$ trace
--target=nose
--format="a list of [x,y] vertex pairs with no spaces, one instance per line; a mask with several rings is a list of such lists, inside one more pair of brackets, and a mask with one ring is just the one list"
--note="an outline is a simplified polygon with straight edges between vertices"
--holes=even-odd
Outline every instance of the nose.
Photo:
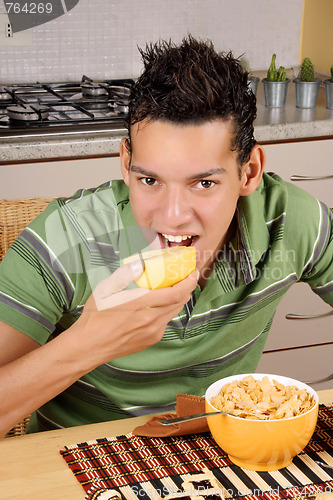
[[175,227],[183,226],[191,220],[192,214],[192,210],[188,196],[185,191],[175,186],[166,189],[163,195],[160,206],[160,212],[162,216],[164,224],[170,228]]

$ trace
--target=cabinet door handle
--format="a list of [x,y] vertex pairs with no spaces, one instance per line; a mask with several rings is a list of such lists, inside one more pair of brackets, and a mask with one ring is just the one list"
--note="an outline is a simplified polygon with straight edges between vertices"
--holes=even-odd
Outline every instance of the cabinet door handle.
[[293,320],[313,319],[325,317],[332,315],[333,315],[333,310],[321,314],[315,315],[308,315],[298,314],[288,313],[285,317],[286,319]]
[[311,176],[295,175],[291,175],[290,180],[293,181],[299,181],[316,180],[333,179],[333,175],[329,174],[331,175],[315,176]]

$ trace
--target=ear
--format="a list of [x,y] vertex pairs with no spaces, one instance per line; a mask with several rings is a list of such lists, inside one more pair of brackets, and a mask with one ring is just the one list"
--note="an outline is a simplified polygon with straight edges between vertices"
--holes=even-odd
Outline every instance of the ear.
[[264,150],[261,145],[256,144],[252,149],[249,161],[243,166],[242,183],[240,191],[240,196],[247,196],[254,192],[260,184],[262,177],[265,165],[265,154]]
[[120,153],[121,169],[123,178],[126,185],[129,185],[129,181],[130,163],[131,157],[130,152],[128,148],[128,139],[127,139],[123,137],[121,141],[120,148]]

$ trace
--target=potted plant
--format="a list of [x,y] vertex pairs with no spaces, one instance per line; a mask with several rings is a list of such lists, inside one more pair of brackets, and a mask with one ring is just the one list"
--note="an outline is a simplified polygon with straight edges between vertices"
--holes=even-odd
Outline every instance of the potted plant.
[[333,109],[333,64],[330,69],[331,77],[332,78],[324,80],[325,87],[326,93],[326,107],[329,109]]
[[258,83],[259,82],[259,78],[251,75],[251,76],[248,77],[248,86],[253,93],[255,95],[256,95]]
[[319,78],[315,78],[314,68],[312,63],[310,59],[306,57],[303,61],[297,78],[294,81],[295,85],[296,97],[296,107],[301,108],[312,108],[316,106],[319,88],[321,81]]
[[259,82],[259,78],[250,74],[250,65],[248,59],[244,56],[240,57],[240,62],[242,67],[248,74],[247,84],[249,89],[253,92],[254,95],[256,95],[258,82]]
[[273,54],[272,58],[271,63],[267,72],[267,77],[262,80],[264,86],[265,102],[266,107],[284,107],[286,99],[287,91],[289,80],[286,76],[286,73],[284,67],[280,66],[278,70],[276,69],[275,62],[276,58],[276,54]]

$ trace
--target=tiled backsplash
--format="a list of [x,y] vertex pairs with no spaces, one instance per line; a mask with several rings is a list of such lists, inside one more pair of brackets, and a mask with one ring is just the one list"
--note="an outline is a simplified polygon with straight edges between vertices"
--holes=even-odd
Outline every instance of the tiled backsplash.
[[[113,0],[80,0],[78,5],[61,17],[32,29],[32,45],[18,47],[2,46],[0,40],[0,84],[21,82],[80,80],[83,74],[95,79],[135,77],[140,73],[141,63],[137,47],[160,38],[171,39],[178,42],[188,33],[200,38],[212,40],[218,50],[232,50],[236,56],[244,55],[253,70],[267,69],[273,52],[277,53],[277,64],[287,67],[298,65],[303,0]],[[0,0],[0,14],[5,13],[3,0]]]

